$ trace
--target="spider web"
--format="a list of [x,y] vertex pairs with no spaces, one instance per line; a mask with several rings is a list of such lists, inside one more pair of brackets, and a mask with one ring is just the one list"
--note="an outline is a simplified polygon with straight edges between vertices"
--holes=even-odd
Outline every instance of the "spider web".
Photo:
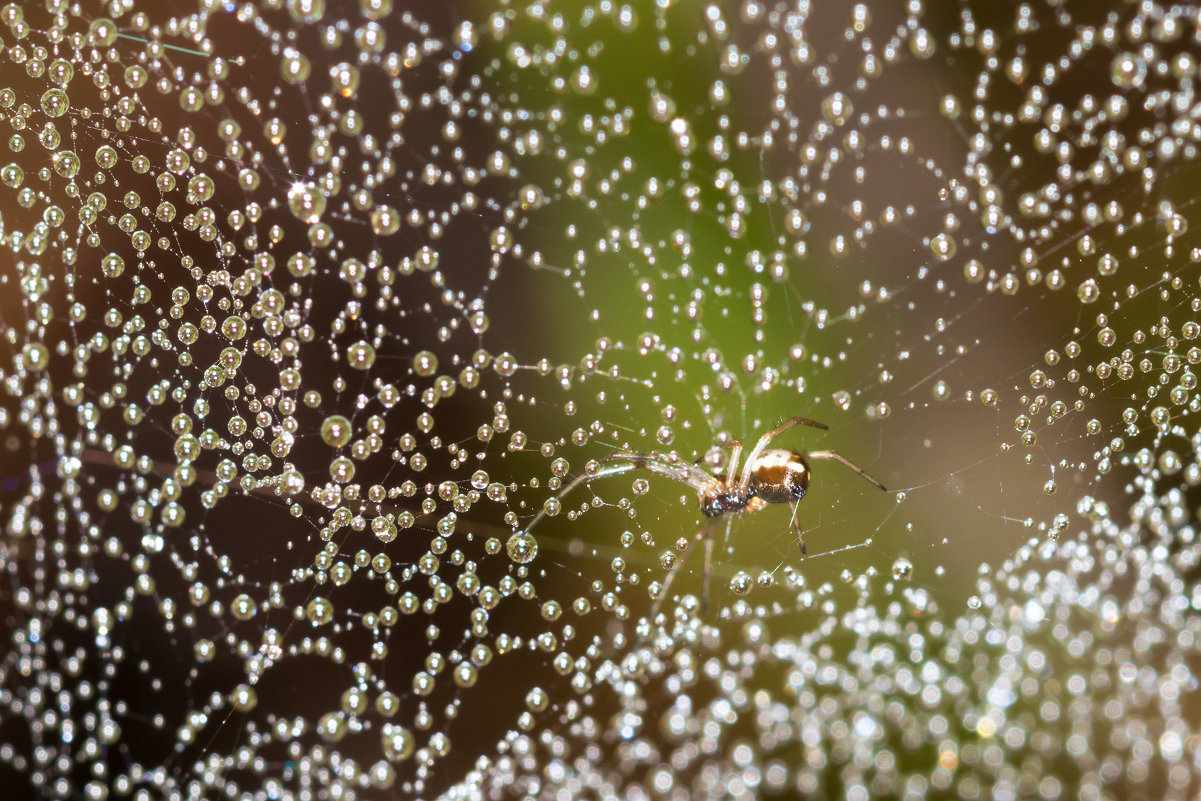
[[[159,5],[115,2],[96,12],[51,2],[2,8],[0,108],[12,131],[3,157],[4,331],[3,634],[10,646],[0,666],[0,766],[14,797],[667,797],[1194,797],[1196,793],[1196,484],[1197,251],[1188,232],[1195,213],[1197,8],[1085,3],[709,4],[509,4],[409,8],[389,0]],[[829,426],[785,432],[772,446],[838,452],[890,487],[884,494],[839,464],[817,461],[805,500],[717,520],[709,608],[702,609],[701,555],[680,553],[705,522],[692,489],[659,473],[635,471],[560,490],[613,452],[656,453],[721,475],[727,453],[796,414]]]

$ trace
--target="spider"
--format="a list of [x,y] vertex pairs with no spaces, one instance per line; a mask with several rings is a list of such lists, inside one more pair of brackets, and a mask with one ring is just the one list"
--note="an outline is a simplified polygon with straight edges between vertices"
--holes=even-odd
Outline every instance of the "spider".
[[[695,464],[683,463],[664,454],[616,451],[599,460],[600,468],[576,477],[559,492],[556,498],[560,500],[580,484],[640,469],[663,475],[690,487],[697,492],[702,512],[708,520],[685,546],[679,558],[669,571],[651,608],[651,618],[655,617],[673,582],[695,545],[704,539],[705,547],[702,593],[702,612],[708,609],[709,581],[716,524],[725,515],[759,511],[770,504],[789,503],[793,505],[792,525],[796,528],[802,554],[805,550],[803,531],[795,523],[796,504],[804,497],[810,480],[809,460],[832,460],[840,462],[883,491],[885,486],[849,460],[834,451],[823,450],[804,453],[787,449],[768,447],[775,438],[795,425],[801,424],[828,431],[827,425],[801,417],[793,417],[761,436],[738,471],[742,448],[738,441],[729,444],[732,450],[724,475],[712,475]],[[542,509],[526,529],[527,534],[547,515]]]

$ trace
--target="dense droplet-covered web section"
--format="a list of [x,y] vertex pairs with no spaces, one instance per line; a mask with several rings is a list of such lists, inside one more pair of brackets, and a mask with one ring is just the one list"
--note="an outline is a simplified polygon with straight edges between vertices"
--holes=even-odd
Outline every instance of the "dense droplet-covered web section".
[[[1201,574],[1196,519],[1201,497],[1201,245],[1196,194],[1201,136],[1201,6],[1147,2],[501,2],[408,5],[395,0],[29,1],[0,7],[0,521],[0,785],[8,798],[488,798],[1188,799],[1201,793]],[[766,447],[813,454],[806,471],[782,451],[750,461],[759,437],[800,415]]]

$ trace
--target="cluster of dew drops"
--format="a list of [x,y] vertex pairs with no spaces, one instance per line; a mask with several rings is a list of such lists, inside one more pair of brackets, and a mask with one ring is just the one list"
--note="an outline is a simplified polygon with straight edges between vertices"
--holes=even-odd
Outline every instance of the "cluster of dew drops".
[[[730,797],[843,789],[842,797],[1103,798],[1112,786],[1182,798],[1197,792],[1198,727],[1180,701],[1197,684],[1194,496],[1201,477],[1196,376],[1201,251],[1188,242],[1193,199],[1178,188],[1196,158],[1199,8],[1151,4],[1076,11],[1057,1],[1005,8],[846,5],[832,29],[813,4],[498,4],[437,24],[391,0],[202,2],[181,16],[127,0],[102,6],[45,0],[0,7],[0,117],[9,130],[0,155],[4,477],[0,479],[6,653],[0,661],[0,767],[39,797],[369,797],[573,792],[683,798],[719,783]],[[589,464],[582,447],[661,449],[699,432],[721,445],[748,432],[710,432],[718,408],[786,396],[875,426],[942,402],[1014,414],[1015,441],[996,444],[1052,471],[1043,492],[1072,501],[996,571],[985,565],[968,608],[945,610],[907,555],[888,560],[886,601],[841,606],[785,569],[797,609],[753,605],[746,595],[775,579],[735,570],[719,624],[685,593],[660,625],[639,615],[681,554],[655,545],[643,568],[628,531],[607,572],[527,526],[534,509],[573,524],[602,500],[567,503],[555,493]],[[983,347],[958,329],[980,303],[1048,317],[1026,386],[986,371],[952,379]],[[512,353],[538,317],[530,286],[564,296],[596,343],[589,353]],[[697,79],[650,70],[632,93],[612,51],[624,37]],[[892,102],[872,94],[909,68],[954,71],[955,80],[913,83],[929,96]],[[877,174],[881,159],[913,171],[900,192]],[[670,390],[703,376],[695,411]],[[653,417],[629,426],[622,413],[649,397]],[[640,478],[627,485],[639,500],[667,482]],[[871,597],[875,570],[842,581]],[[802,632],[787,624],[798,609],[820,612]],[[828,266],[830,286],[807,289],[803,279]],[[750,324],[722,347],[728,319]],[[958,143],[946,152],[927,118]]]

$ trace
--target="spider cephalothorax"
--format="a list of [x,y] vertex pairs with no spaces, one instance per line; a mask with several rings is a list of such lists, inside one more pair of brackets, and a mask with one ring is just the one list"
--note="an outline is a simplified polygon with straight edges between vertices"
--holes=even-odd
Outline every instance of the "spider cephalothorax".
[[[581,483],[640,469],[660,474],[691,487],[698,493],[702,514],[714,520],[728,514],[757,511],[769,504],[799,502],[805,495],[811,475],[808,462],[814,459],[839,461],[882,490],[884,486],[850,461],[833,451],[814,451],[803,453],[786,449],[766,448],[774,438],[791,427],[802,424],[825,430],[826,425],[801,417],[794,417],[761,436],[740,466],[742,444],[736,441],[730,444],[731,454],[723,475],[713,475],[696,465],[683,462],[673,455],[617,451],[599,460],[597,468],[575,478],[557,495],[560,499]],[[692,547],[703,539],[705,543],[703,606],[707,607],[708,586],[713,540],[713,527],[709,523],[697,532],[665,579],[652,607],[652,617],[656,612]],[[526,529],[527,534],[547,513],[541,510]],[[805,550],[803,532],[796,527],[803,554]]]

